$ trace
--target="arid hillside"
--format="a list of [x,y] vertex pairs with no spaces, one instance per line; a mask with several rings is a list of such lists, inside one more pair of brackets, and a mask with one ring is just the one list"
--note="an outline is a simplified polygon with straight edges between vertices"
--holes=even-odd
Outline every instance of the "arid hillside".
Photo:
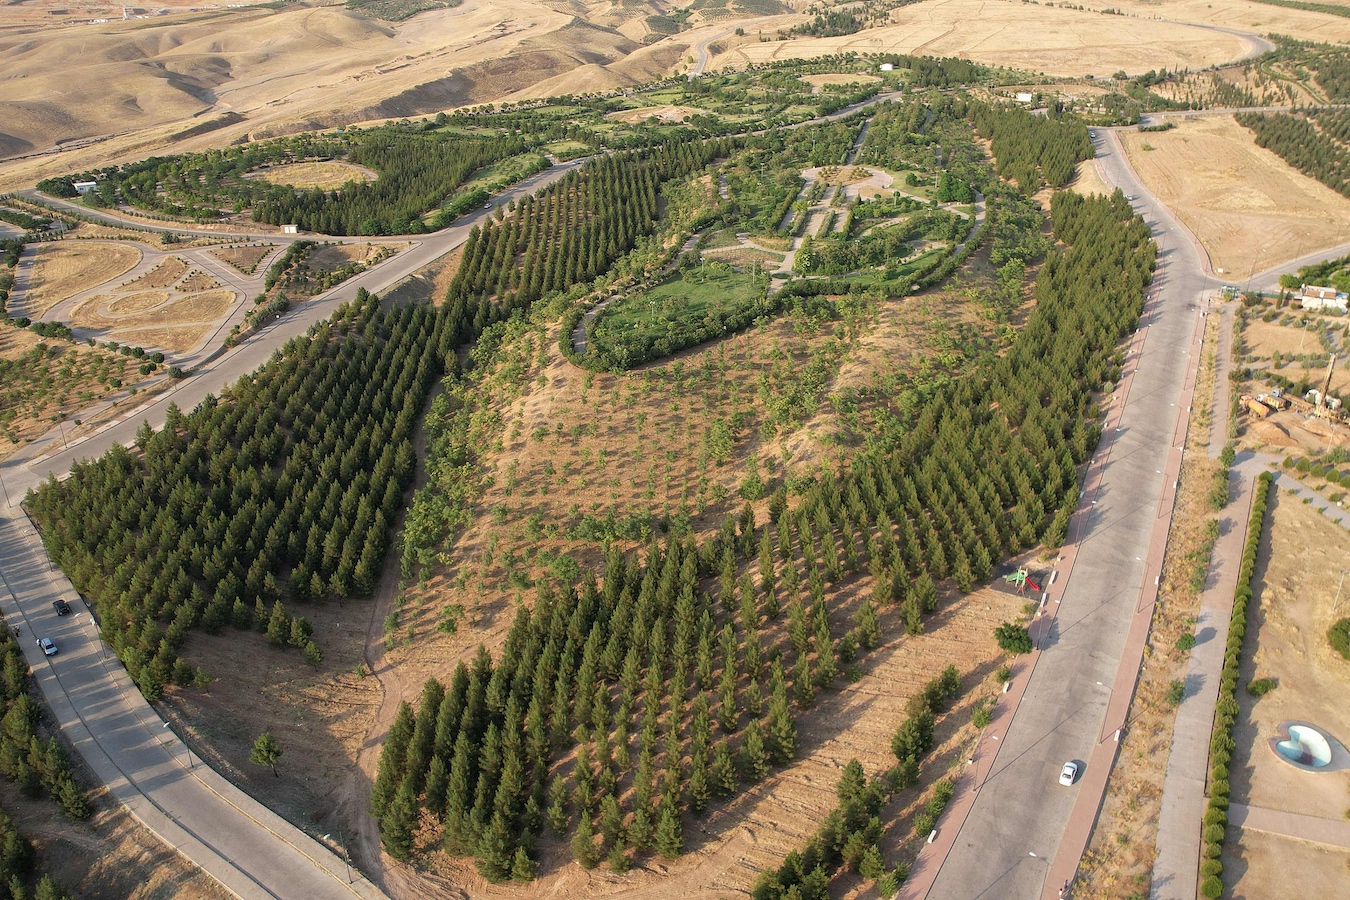
[[[1111,17],[1092,11],[986,0],[929,0],[895,9],[891,24],[836,38],[780,38],[779,32],[806,20],[804,0],[744,0],[695,6],[681,31],[670,0],[619,3],[608,0],[473,0],[392,22],[322,0],[306,0],[274,8],[169,4],[153,11],[99,6],[92,2],[56,5],[55,0],[26,0],[8,7],[0,33],[0,190],[28,187],[40,177],[163,152],[224,145],[235,141],[388,118],[421,116],[476,103],[612,89],[671,74],[838,52],[905,52],[952,55],[1055,74],[1204,66],[1240,57],[1253,49],[1251,43],[1225,31],[1157,20],[1148,6]],[[1350,38],[1350,21],[1329,15],[1229,0],[1221,6],[1227,27],[1327,40]],[[1218,9],[1186,2],[1168,18],[1218,24]]]

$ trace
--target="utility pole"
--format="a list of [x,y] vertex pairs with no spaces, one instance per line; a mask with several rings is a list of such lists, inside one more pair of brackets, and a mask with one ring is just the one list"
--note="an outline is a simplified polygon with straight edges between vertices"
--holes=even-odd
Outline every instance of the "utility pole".
[[1341,572],[1341,577],[1335,597],[1333,601],[1332,612],[1334,616],[1336,610],[1344,581],[1347,574],[1350,570],[1342,569]]

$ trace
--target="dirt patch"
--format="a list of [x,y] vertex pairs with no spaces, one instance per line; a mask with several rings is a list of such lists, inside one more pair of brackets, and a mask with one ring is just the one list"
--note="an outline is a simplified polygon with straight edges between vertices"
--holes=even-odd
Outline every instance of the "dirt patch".
[[35,318],[59,303],[84,290],[104,284],[127,273],[141,260],[141,250],[126,245],[99,241],[80,241],[42,245],[37,250],[30,283],[25,300],[25,310],[30,317]]
[[784,254],[778,253],[743,246],[741,247],[730,247],[704,251],[705,255],[738,268],[752,265],[756,262],[777,265],[783,262]]
[[259,245],[257,246],[231,247],[213,249],[211,253],[218,258],[246,274],[253,274],[256,270],[258,265],[275,249],[275,245]]
[[[79,347],[60,341],[48,341],[28,330],[0,326],[0,366],[5,366],[0,381],[0,458],[8,456],[20,446],[43,435],[61,418],[121,390],[121,384],[136,380],[136,361],[98,348]],[[34,348],[41,344],[47,348],[39,360]]]
[[1234,802],[1339,820],[1350,811],[1350,772],[1306,773],[1277,759],[1266,744],[1283,720],[1308,720],[1343,742],[1350,740],[1350,713],[1342,699],[1350,695],[1350,664],[1332,650],[1325,633],[1336,618],[1350,614],[1350,600],[1343,592],[1338,610],[1332,609],[1350,545],[1350,532],[1282,491],[1273,505],[1269,535],[1259,562],[1254,604],[1242,674],[1243,684],[1253,678],[1275,678],[1279,687],[1258,699],[1239,689],[1240,716],[1235,731],[1234,765],[1230,766]]
[[[312,835],[337,832],[344,819],[335,813],[348,801],[358,758],[382,695],[376,678],[364,676],[364,650],[373,600],[345,600],[293,605],[288,612],[308,618],[325,659],[316,669],[306,664],[296,649],[274,649],[258,631],[233,632],[224,639],[192,634],[180,654],[194,665],[203,666],[215,679],[206,691],[172,689],[161,706],[196,752],[251,795]],[[271,731],[283,749],[276,778],[268,768],[248,762],[253,741],[263,731]],[[369,792],[369,781],[357,788]]]
[[166,288],[178,281],[187,270],[187,263],[179,257],[172,257],[163,260],[148,272],[122,287],[126,290],[157,289]]
[[143,827],[102,788],[92,794],[97,812],[88,820],[75,823],[65,818],[52,800],[26,798],[15,784],[0,783],[0,804],[22,832],[33,842],[38,853],[37,870],[48,872],[67,893],[88,900],[149,900],[170,897],[186,900],[226,900],[234,896]]
[[1214,270],[1236,279],[1314,250],[1350,241],[1350,200],[1292,168],[1273,152],[1256,146],[1252,134],[1229,117],[1211,116],[1180,121],[1175,129],[1156,133],[1122,132],[1121,137],[1132,165],[1153,194],[1178,214],[1208,252]]
[[1240,841],[1226,843],[1222,857],[1227,896],[1249,900],[1283,896],[1290,894],[1292,873],[1297,873],[1297,892],[1302,896],[1333,897],[1344,891],[1350,864],[1350,852],[1286,837],[1243,829]]
[[180,291],[186,293],[195,293],[219,288],[220,284],[216,279],[201,271],[193,271],[176,287]]
[[707,115],[708,111],[700,108],[676,105],[664,105],[647,107],[621,111],[608,114],[606,118],[630,124],[639,123],[653,117],[663,122],[679,122],[690,116],[699,115]]
[[334,190],[350,182],[370,182],[378,178],[378,173],[366,167],[342,161],[313,161],[271,167],[252,173],[249,177],[261,179],[271,184],[292,186],[298,189],[309,189]]
[[1100,175],[1096,163],[1092,160],[1084,160],[1078,164],[1075,177],[1069,188],[1082,195],[1101,194],[1111,195],[1116,189],[1105,182]]
[[799,80],[812,85],[814,94],[819,94],[825,86],[834,85],[865,85],[879,82],[880,78],[874,75],[853,73],[847,74],[832,73],[828,74],[807,75],[799,76]]
[[1267,322],[1250,318],[1242,328],[1244,350],[1254,359],[1270,359],[1277,352],[1286,359],[1303,354],[1320,354],[1326,351],[1317,334],[1307,329]]

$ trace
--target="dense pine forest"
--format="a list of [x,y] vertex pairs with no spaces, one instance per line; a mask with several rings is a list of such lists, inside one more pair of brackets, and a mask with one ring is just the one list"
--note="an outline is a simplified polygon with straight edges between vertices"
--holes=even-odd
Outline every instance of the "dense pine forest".
[[[1003,557],[1041,541],[1051,547],[1062,541],[1076,498],[1077,471],[1099,439],[1090,396],[1119,376],[1118,344],[1136,321],[1155,258],[1147,227],[1121,198],[1089,200],[1060,193],[1054,203],[1055,234],[1066,246],[1047,255],[1037,285],[1037,308],[1010,352],[943,390],[920,410],[894,452],[859,458],[851,469],[814,480],[794,506],[781,488],[770,503],[770,521],[759,523],[750,507],[726,519],[714,538],[653,541],[638,555],[611,551],[602,573],[584,573],[579,589],[542,587],[532,608],[522,607],[497,659],[481,653],[446,684],[428,681],[417,709],[405,704],[385,745],[372,799],[388,852],[401,859],[412,854],[421,809],[444,825],[446,852],[475,856],[488,879],[533,878],[537,838],[545,827],[570,838],[574,856],[586,867],[605,859],[620,871],[645,852],[678,855],[687,818],[757,782],[795,755],[795,717],[836,684],[841,669],[882,640],[876,612],[881,604],[900,603],[908,629],[917,633],[937,607],[940,582],[970,591]],[[865,570],[873,575],[872,595],[847,612],[840,593]]]
[[197,674],[175,654],[189,629],[258,628],[277,646],[296,645],[315,665],[322,656],[303,617],[287,614],[282,600],[314,601],[333,595],[368,595],[381,569],[394,521],[414,471],[411,437],[427,392],[442,374],[448,348],[443,318],[425,306],[381,309],[376,298],[367,295],[313,331],[312,339],[292,341],[256,374],[239,380],[222,399],[209,398],[187,416],[172,406],[163,430],[141,429],[134,452],[118,446],[97,461],[77,463],[67,481],[51,481],[31,496],[27,507],[43,531],[47,552],[100,611],[102,632],[142,691],[153,699],[169,681],[191,684]]

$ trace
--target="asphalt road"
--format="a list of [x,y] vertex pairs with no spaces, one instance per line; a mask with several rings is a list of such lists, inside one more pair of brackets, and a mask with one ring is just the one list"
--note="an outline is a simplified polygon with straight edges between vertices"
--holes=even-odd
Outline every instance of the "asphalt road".
[[[261,806],[196,758],[144,701],[118,662],[103,645],[85,607],[61,572],[52,570],[29,519],[19,509],[6,506],[0,519],[0,608],[8,624],[20,627],[20,645],[63,731],[98,776],[141,821],[235,894],[244,898],[372,898],[384,895],[353,869],[351,884],[342,858]],[[35,644],[38,637],[52,637],[60,652],[46,658]],[[50,603],[59,596],[68,600],[75,614],[58,618]],[[303,748],[291,747],[293,757]]]
[[1148,329],[1117,432],[1102,439],[1112,443],[1101,481],[1088,500],[1094,505],[1082,537],[1078,539],[1077,557],[1038,662],[994,764],[928,896],[956,900],[979,898],[1037,898],[1054,888],[1045,884],[1049,863],[1064,836],[1082,780],[1074,787],[1061,787],[1056,781],[1062,763],[1073,759],[1085,764],[1098,744],[1113,737],[1102,733],[1111,690],[1142,589],[1149,544],[1166,484],[1162,473],[1174,430],[1188,362],[1187,354],[1207,279],[1196,249],[1165,208],[1148,195],[1125,163],[1115,136],[1098,128],[1094,141],[1106,180],[1137,198],[1133,206],[1153,228],[1160,251],[1159,296],[1140,326]]

